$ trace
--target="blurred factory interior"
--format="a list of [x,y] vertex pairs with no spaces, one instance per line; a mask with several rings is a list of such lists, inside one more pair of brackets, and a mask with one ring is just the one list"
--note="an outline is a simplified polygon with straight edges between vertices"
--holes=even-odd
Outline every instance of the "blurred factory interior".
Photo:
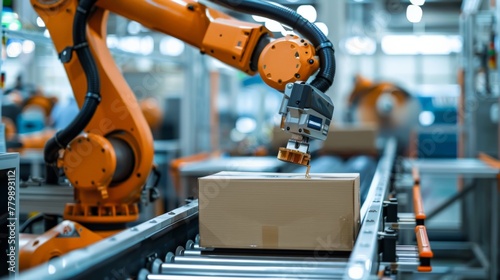
[[[290,14],[268,8],[276,5],[254,0],[154,0],[101,1],[83,0],[3,0],[2,19],[0,169],[18,168],[19,259],[17,263],[20,279],[351,279],[500,279],[498,181],[500,170],[499,118],[500,76],[497,59],[500,48],[500,2],[489,0],[273,0],[288,9]],[[304,174],[359,174],[359,223],[351,249],[346,253],[328,249],[325,257],[306,257],[312,252],[272,253],[235,248],[223,250],[203,247],[201,204],[199,178],[222,172]],[[100,105],[77,132],[75,121],[94,97]],[[87,20],[87,38],[77,44],[78,15]],[[334,49],[333,73],[325,74],[330,57],[322,52]],[[85,140],[102,148],[102,154],[77,144]],[[91,77],[100,81],[100,93],[90,90]],[[301,197],[296,211],[317,198]],[[59,238],[67,228],[78,231],[77,236]],[[84,51],[88,52],[95,67],[85,66]],[[228,191],[232,183],[225,183],[216,193]],[[325,34],[312,36],[301,30],[311,30]],[[318,134],[310,133],[319,122]],[[330,82],[322,88],[320,78]]]

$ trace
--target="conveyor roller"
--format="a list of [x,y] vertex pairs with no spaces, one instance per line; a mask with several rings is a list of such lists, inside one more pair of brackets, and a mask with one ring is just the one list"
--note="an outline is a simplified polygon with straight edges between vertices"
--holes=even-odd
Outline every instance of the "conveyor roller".
[[[249,277],[233,277],[211,276],[173,276],[154,274],[148,274],[147,270],[143,269],[140,274],[138,278],[140,280],[215,280],[219,279],[224,280],[249,280]],[[276,280],[298,280],[303,278],[294,277],[278,278],[260,277],[250,278],[253,280],[267,280],[271,279]]]
[[269,267],[273,266],[286,267],[293,267],[304,266],[318,268],[328,268],[343,267],[346,265],[340,263],[321,261],[308,263],[306,264],[304,260],[300,261],[296,260],[283,260],[271,258],[267,259],[263,259],[239,257],[231,258],[228,256],[217,258],[218,257],[202,256],[174,256],[170,261],[177,264],[189,264],[210,265],[233,266],[233,265],[240,266],[256,266]]
[[161,265],[160,274],[165,275],[205,276],[210,275],[238,277],[255,277],[262,276],[277,278],[286,278],[290,276],[297,276],[303,279],[331,279],[343,274],[345,268],[323,268],[307,267],[308,263],[304,262],[303,267],[263,266],[242,266],[230,265],[232,266],[214,265],[188,264],[164,263]]
[[[176,256],[171,252],[167,253],[164,262],[157,258],[151,265],[151,275],[145,271],[141,271],[139,279],[167,279],[241,279],[254,278],[278,279],[282,278],[291,279],[330,279],[339,278],[345,271],[345,258],[335,258],[290,256],[263,256],[251,255],[244,251],[239,254],[226,254],[203,248],[198,245],[199,239],[197,235],[194,243],[191,239],[186,244],[186,249],[180,246],[176,250]],[[202,278],[204,277],[217,277],[215,278]],[[193,252],[198,254],[189,255]],[[185,278],[175,278],[177,277],[187,277]]]

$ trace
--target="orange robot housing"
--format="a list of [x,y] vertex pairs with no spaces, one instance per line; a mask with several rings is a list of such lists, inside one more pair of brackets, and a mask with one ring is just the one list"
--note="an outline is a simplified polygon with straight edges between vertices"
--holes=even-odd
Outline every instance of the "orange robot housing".
[[[77,228],[85,227],[103,237],[124,228],[125,224],[138,218],[138,202],[144,185],[153,167],[153,141],[152,134],[135,96],[118,69],[106,44],[106,23],[109,11],[141,23],[146,27],[178,38],[215,58],[248,74],[260,73],[266,83],[279,90],[283,90],[286,84],[306,80],[320,68],[316,78],[310,83],[324,93],[333,82],[334,68],[328,65],[333,56],[333,47],[323,34],[317,33],[310,42],[294,36],[272,41],[272,34],[263,26],[238,20],[193,0],[150,1],[142,0],[120,0],[118,5],[116,1],[94,0],[31,0],[34,9],[44,21],[59,56],[64,65],[77,102],[81,109],[74,121],[65,129],[56,133],[45,145],[45,162],[55,169],[62,169],[75,189],[75,201],[66,206],[64,218],[71,220]],[[70,239],[62,240],[60,233],[48,236],[30,237],[19,253],[23,259],[35,254],[43,256],[28,264],[32,266],[56,256],[53,252],[60,254],[79,247],[66,244]],[[248,6],[243,2],[237,6],[231,5],[231,1],[210,0],[230,8],[254,12],[277,8],[266,2],[252,2],[256,9]],[[298,31],[306,30],[311,34],[316,32],[315,26],[291,11],[293,17],[281,16],[290,25],[297,23]],[[82,229],[80,235],[71,241],[84,246],[97,240],[96,236]],[[49,252],[46,243],[61,248]]]

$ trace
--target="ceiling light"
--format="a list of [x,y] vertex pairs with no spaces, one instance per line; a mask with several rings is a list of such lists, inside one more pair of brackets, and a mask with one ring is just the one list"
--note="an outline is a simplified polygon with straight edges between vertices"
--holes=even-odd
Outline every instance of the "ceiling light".
[[36,22],[37,26],[40,27],[45,27],[45,24],[41,17],[37,17]]
[[8,57],[10,57],[14,58],[19,56],[22,52],[22,45],[20,42],[16,41],[9,43],[6,48],[6,52]]
[[272,20],[267,19],[265,23],[265,27],[271,31],[272,32],[279,32],[284,31],[284,29],[282,25],[279,22]]
[[127,36],[119,39],[119,48],[123,51],[133,53],[139,53],[140,51],[140,47],[141,41],[140,43],[140,38],[136,36]]
[[414,5],[420,6],[424,5],[425,1],[426,0],[410,0],[411,4]]
[[450,39],[444,35],[423,35],[419,37],[419,52],[422,54],[428,54],[443,55],[452,53]]
[[323,32],[325,36],[328,36],[329,32],[328,28],[326,24],[322,22],[315,22],[314,24]]
[[8,29],[11,30],[15,31],[20,30],[22,26],[21,25],[20,21],[19,20],[15,20],[8,25]]
[[185,46],[184,42],[180,41],[180,40],[173,37],[164,37],[160,42],[159,49],[161,54],[165,55],[174,56],[178,56],[182,54],[185,48]]
[[297,8],[297,13],[304,17],[306,19],[311,22],[315,22],[317,18],[317,12],[313,5],[302,5]]
[[236,124],[236,130],[241,133],[246,134],[253,132],[256,129],[257,125],[255,119],[247,117],[241,117],[237,119]]
[[119,46],[119,40],[117,36],[115,35],[108,35],[106,39],[107,44],[108,48],[118,48]]
[[128,33],[134,35],[138,34],[141,30],[141,24],[137,22],[133,21],[132,21],[128,23],[127,28]]
[[433,124],[435,120],[435,116],[433,112],[429,111],[424,111],[419,114],[419,121],[422,126],[429,126]]
[[421,7],[416,5],[410,5],[407,7],[406,16],[409,22],[413,23],[417,23],[421,21],[423,13],[423,12]]
[[261,16],[253,15],[252,16],[253,20],[257,22],[265,22],[266,20],[266,18]]
[[387,35],[381,38],[381,46],[384,53],[390,55],[414,55],[418,54],[429,55],[447,55],[451,53],[460,53],[462,49],[462,44],[460,36],[450,35],[451,36],[441,35],[422,35],[418,36],[414,35]]
[[387,35],[382,38],[381,43],[381,47],[383,52],[390,55],[414,55],[419,53],[419,41],[417,36],[413,35]]
[[368,37],[355,36],[349,38],[345,40],[344,45],[345,48],[348,53],[352,55],[372,55],[375,53],[376,49],[376,42],[372,39]]
[[22,44],[22,51],[27,54],[32,53],[35,49],[35,43],[33,41],[29,40],[24,40]]
[[140,50],[139,52],[144,55],[150,55],[154,50],[154,40],[152,36],[146,36],[140,39]]

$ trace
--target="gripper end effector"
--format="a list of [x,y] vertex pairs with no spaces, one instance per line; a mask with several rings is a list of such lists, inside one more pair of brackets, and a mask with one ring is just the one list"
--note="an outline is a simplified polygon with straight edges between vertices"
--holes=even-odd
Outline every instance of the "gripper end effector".
[[309,84],[299,83],[289,83],[285,90],[279,112],[282,116],[280,128],[296,136],[291,138],[296,140],[298,135],[308,139],[326,140],[334,109],[332,101],[329,97]]
[[308,166],[310,162],[310,154],[305,153],[295,150],[289,149],[282,147],[279,150],[277,158],[283,161],[301,165]]
[[[282,116],[280,127],[292,135],[286,146],[279,149],[277,158],[283,161],[310,167],[309,139],[326,140],[334,108],[332,101],[329,97],[311,85],[303,83],[297,82],[287,84],[283,97],[280,109],[280,113]],[[306,172],[306,177],[309,178],[309,167]]]
[[292,145],[299,145],[300,148],[300,144],[294,140],[292,138],[286,148],[282,147],[279,150],[277,158],[283,161],[301,165],[307,166],[305,177],[309,179],[311,178],[310,173],[309,175],[310,169],[310,165],[311,157],[307,150],[308,150],[308,143],[301,143],[307,145],[306,149],[301,149],[297,149],[289,147],[291,143],[296,143]]
[[280,147],[277,158],[283,161],[301,165],[308,166],[310,162],[311,157],[308,151],[309,149],[309,144],[305,141],[297,140],[292,138],[288,142],[287,147]]

